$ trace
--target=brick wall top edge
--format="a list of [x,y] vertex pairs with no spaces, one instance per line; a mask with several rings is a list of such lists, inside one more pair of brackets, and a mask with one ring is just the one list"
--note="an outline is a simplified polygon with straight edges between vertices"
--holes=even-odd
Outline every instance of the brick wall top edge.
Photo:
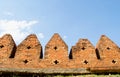
[[[110,41],[116,46],[119,48],[120,47],[116,44],[110,39],[105,35],[101,35],[101,36],[97,43],[95,47],[96,48],[99,46],[100,42],[106,39]],[[13,38],[11,34],[5,34],[1,37],[0,38],[1,39],[2,39],[6,37],[11,37],[12,40],[15,45],[17,44],[15,43]],[[46,45],[46,46],[49,45],[50,42],[53,38],[54,37],[56,36],[61,38],[62,39],[58,33],[55,33],[52,37],[48,42]],[[27,36],[27,37],[31,38],[32,37],[36,37],[37,38],[36,34],[31,34]],[[89,40],[85,38],[81,38],[83,39],[79,39],[79,40],[76,44],[81,40]],[[68,45],[62,40],[64,44],[64,45],[68,47]],[[23,42],[24,41],[22,41],[19,45]],[[38,41],[40,42],[39,39]],[[31,37],[29,37],[29,36],[30,36]],[[40,44],[41,46],[41,43]],[[93,44],[92,43],[92,45],[93,45]]]
[[[29,35],[17,46],[21,45],[32,44],[36,43],[40,45],[42,48],[42,46],[36,35],[37,34],[31,34]],[[34,43],[31,42],[34,41]]]
[[55,33],[51,38],[46,45],[46,46],[50,46],[49,45],[53,44],[53,42],[55,42],[60,41],[64,46],[68,48],[68,46],[61,37],[58,33]]
[[11,44],[16,46],[16,44],[11,34],[7,34],[3,35],[0,39],[0,41],[5,40],[6,40],[6,43],[11,43]]
[[93,48],[96,48],[94,46],[88,39],[84,38],[80,38],[76,44],[76,46],[79,46],[79,44],[86,44]]
[[118,48],[120,47],[116,45],[118,44],[115,43],[109,38],[105,35],[101,35],[101,36],[96,45],[96,49],[97,48],[102,44],[103,44],[107,43],[105,44],[109,43],[113,46],[117,47]]

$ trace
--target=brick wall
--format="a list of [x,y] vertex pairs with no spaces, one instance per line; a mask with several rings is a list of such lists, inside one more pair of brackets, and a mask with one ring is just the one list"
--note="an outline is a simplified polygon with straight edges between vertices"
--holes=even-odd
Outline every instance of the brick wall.
[[[102,35],[95,48],[88,39],[79,39],[77,43],[71,48],[70,52],[68,51],[68,47],[67,45],[62,39],[58,33],[55,33],[45,46],[44,57],[43,56],[43,51],[42,46],[40,43],[40,42],[35,34],[32,34],[30,35],[17,46],[16,45],[11,35],[9,34],[4,35],[1,39],[0,37],[0,71],[9,71],[12,69],[14,69],[14,71],[18,71],[21,70],[21,72],[28,71],[32,70],[32,69],[36,72],[46,72],[46,70],[49,74],[51,71],[54,72],[58,71],[57,73],[61,72],[59,71],[63,71],[68,70],[65,72],[71,72],[75,73],[75,71],[77,71],[76,73],[80,73],[80,70],[83,69],[89,69],[89,72],[100,71],[111,71],[115,72],[116,70],[119,71],[120,71],[120,50],[118,46],[106,36],[104,35]],[[5,69],[7,70],[2,70]],[[17,70],[18,68],[19,70]],[[30,70],[28,70],[29,68]],[[36,70],[37,69],[39,70]],[[47,70],[48,69],[50,70]]]

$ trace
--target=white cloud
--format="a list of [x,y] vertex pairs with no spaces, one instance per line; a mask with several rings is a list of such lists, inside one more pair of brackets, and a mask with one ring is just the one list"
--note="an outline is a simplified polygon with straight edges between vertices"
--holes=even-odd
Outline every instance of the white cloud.
[[0,35],[2,36],[7,33],[11,34],[17,43],[21,42],[24,38],[25,40],[25,37],[31,33],[32,29],[32,28],[34,25],[35,24],[39,22],[34,20],[33,21],[29,21],[23,20],[24,21],[11,20],[0,20]]
[[63,39],[66,39],[67,37],[68,36],[63,36]]
[[41,40],[42,39],[44,38],[44,34],[43,33],[39,33],[38,36]]
[[9,16],[13,16],[15,15],[11,12],[6,11],[2,13],[5,15]]

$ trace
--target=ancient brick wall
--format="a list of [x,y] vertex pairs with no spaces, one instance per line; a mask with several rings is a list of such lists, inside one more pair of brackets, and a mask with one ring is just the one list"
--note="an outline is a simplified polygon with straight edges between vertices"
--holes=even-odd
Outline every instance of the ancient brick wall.
[[[102,35],[95,48],[88,39],[79,39],[75,46],[72,46],[70,52],[68,51],[68,47],[67,45],[62,39],[58,33],[55,33],[48,42],[45,47],[45,49],[42,49],[42,46],[40,42],[35,34],[32,34],[30,35],[17,46],[16,45],[11,35],[9,34],[4,35],[1,39],[0,37],[0,71],[3,72],[15,72],[13,71],[21,72],[40,73],[93,73],[98,71],[109,72],[120,72],[120,50],[118,46],[111,40],[106,36],[104,35]],[[44,53],[44,58],[43,55],[43,50],[45,50]]]
[[65,65],[67,62],[69,58],[68,55],[68,48],[66,44],[59,35],[60,34],[55,33],[47,44],[46,43],[45,50],[45,55],[44,59],[48,61],[50,63],[49,66],[50,64],[53,68],[56,67],[67,67]]
[[30,35],[18,45],[16,51],[14,61],[15,59],[15,64],[18,66],[24,68],[22,67],[27,68],[31,68],[32,67],[33,68],[38,66],[38,62],[40,58],[41,60],[43,57],[42,47],[36,36],[37,35],[32,34]]
[[77,45],[73,46],[70,52],[70,56],[69,56],[71,60],[73,60],[75,64],[76,67],[79,68],[88,68],[92,67],[92,64],[93,66],[96,60],[97,60],[95,52],[95,48],[88,39],[81,39],[75,44]]

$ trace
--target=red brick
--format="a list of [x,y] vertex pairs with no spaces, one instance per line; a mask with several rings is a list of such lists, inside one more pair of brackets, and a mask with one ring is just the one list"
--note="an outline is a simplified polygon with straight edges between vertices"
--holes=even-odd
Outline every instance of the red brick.
[[[49,62],[51,64],[55,66],[57,65],[58,66],[59,65],[59,67],[64,67],[64,63],[68,63],[65,61],[68,61],[68,47],[64,41],[62,39],[59,34],[55,33],[45,47],[45,58],[43,59],[47,59]],[[63,66],[60,66],[61,65],[63,64]]]
[[91,65],[93,65],[95,60],[97,60],[95,52],[95,48],[94,47],[88,39],[80,39],[76,44],[76,45],[72,47],[70,54],[71,61],[72,60],[73,60],[76,67],[77,68],[89,68],[93,66]]
[[120,67],[120,58],[119,54],[120,56],[120,51],[118,46],[111,40],[106,36],[104,35],[102,35],[96,46],[96,50],[99,54],[100,55],[100,59],[97,59],[100,61],[96,61],[96,65],[93,67],[97,67],[101,68],[99,67],[106,69],[106,68],[109,69],[107,68],[113,69],[117,69],[113,67]]
[[29,35],[26,39],[21,42],[23,43],[21,43],[17,46],[17,50],[15,56],[15,62],[17,65],[18,66],[23,68],[30,67],[28,68],[32,67],[30,68],[34,67],[33,68],[37,67],[39,59],[42,58],[43,54],[42,53],[42,47],[40,43],[35,34],[30,34],[32,35]]

